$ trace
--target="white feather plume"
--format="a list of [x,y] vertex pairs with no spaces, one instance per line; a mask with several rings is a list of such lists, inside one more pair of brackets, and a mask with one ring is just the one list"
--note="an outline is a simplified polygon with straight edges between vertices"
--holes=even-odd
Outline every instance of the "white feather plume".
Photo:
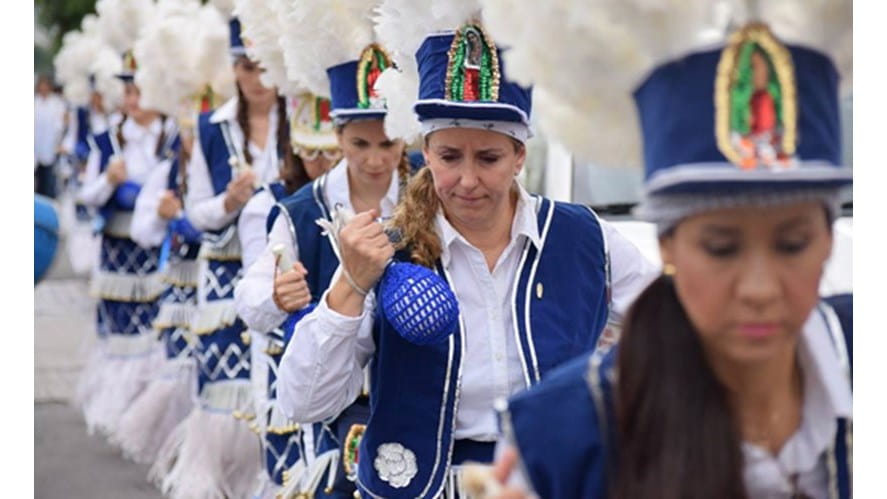
[[420,134],[421,126],[412,108],[418,95],[419,83],[415,53],[427,36],[431,33],[456,29],[464,22],[479,17],[480,5],[479,0],[433,0],[421,2],[406,0],[384,0],[376,10],[374,20],[377,39],[390,53],[399,68],[386,70],[376,82],[375,88],[386,100],[388,111],[385,121],[386,134],[390,137],[399,137],[411,142]]
[[205,82],[209,83],[214,93],[223,101],[235,95],[236,91],[234,76],[229,53],[229,32],[228,19],[214,6],[207,4],[200,9],[194,34],[194,45],[197,50],[196,58],[192,63]]
[[79,30],[65,34],[62,40],[62,45],[54,60],[54,66],[56,78],[64,87],[64,95],[73,105],[82,106],[87,104],[90,96],[89,73],[88,68],[93,55],[92,51],[99,43],[95,37],[90,37]]
[[96,4],[96,10],[103,35],[109,45],[122,54],[133,47],[136,41],[141,35],[142,30],[149,24],[154,14],[154,4],[152,0],[98,0]]
[[181,107],[182,102],[186,102],[195,94],[200,91],[201,79],[192,64],[195,60],[193,39],[194,25],[200,6],[198,0],[161,0],[157,5],[157,12],[152,22],[143,29],[141,37],[136,41],[133,51],[139,66],[135,76],[135,81],[141,92],[140,106],[159,111],[169,115],[175,115]]
[[224,17],[226,24],[230,18],[233,17],[233,13],[235,8],[235,0],[210,0],[210,3],[207,5],[211,5]]
[[264,71],[261,76],[264,85],[277,87],[281,93],[292,95],[299,92],[298,85],[291,85],[291,81],[287,78],[287,74],[282,47],[280,41],[284,28],[279,2],[266,0],[236,0],[234,14],[240,19],[243,39],[248,40],[246,44],[246,50],[249,57],[260,64]]
[[[227,23],[213,6],[202,6],[198,0],[160,0],[155,18],[144,30],[133,49],[139,66],[136,76],[136,83],[141,89],[141,105],[175,117],[192,110],[194,99],[202,93],[207,85],[217,85],[223,74],[232,75],[228,78],[233,81],[233,77],[227,50]],[[212,87],[218,93],[231,95],[227,84],[222,84],[220,88]]]
[[94,55],[94,59],[89,67],[89,71],[94,75],[95,81],[95,88],[102,96],[106,110],[110,110],[122,106],[124,91],[124,84],[116,75],[122,71],[122,61],[120,55],[112,48],[106,44],[102,44]]
[[[848,68],[849,38],[850,0],[775,0],[764,2],[749,0],[549,0],[545,2],[525,2],[518,0],[481,0],[484,8],[484,21],[496,41],[512,48],[503,55],[509,76],[524,85],[534,84],[534,113],[544,132],[565,145],[582,159],[610,166],[639,166],[641,162],[641,140],[631,93],[656,65],[694,51],[718,47],[724,44],[732,28],[754,19],[768,22],[776,35],[788,43],[799,43],[828,50],[836,58],[839,68]],[[748,6],[762,6],[760,13]]]
[[290,28],[283,31],[282,37],[287,75],[289,79],[303,82],[308,91],[320,96],[329,96],[329,84],[326,69],[335,65],[357,59],[364,48],[375,41],[371,17],[373,9],[379,4],[379,0],[284,0],[282,12],[283,23]]

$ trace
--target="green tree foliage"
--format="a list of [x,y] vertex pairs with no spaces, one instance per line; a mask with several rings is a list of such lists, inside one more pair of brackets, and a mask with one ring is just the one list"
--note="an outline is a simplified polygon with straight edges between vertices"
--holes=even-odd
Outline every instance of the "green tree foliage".
[[51,37],[50,42],[47,47],[39,47],[35,45],[35,70],[39,72],[51,71],[52,66],[51,61],[59,49],[63,35],[69,31],[79,29],[82,19],[86,14],[94,12],[96,0],[35,0],[35,21],[46,28]]

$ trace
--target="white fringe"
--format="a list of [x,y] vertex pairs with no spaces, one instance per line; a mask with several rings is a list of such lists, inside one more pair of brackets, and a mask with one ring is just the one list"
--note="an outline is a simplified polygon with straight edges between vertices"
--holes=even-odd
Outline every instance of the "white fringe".
[[251,382],[248,380],[230,380],[226,381],[219,381],[205,384],[199,397],[201,406],[217,412],[254,414],[253,395]]
[[148,477],[159,486],[163,494],[173,499],[217,499],[249,497],[256,488],[256,478],[262,470],[262,449],[259,441],[244,422],[235,420],[229,413],[213,412],[196,407],[172,433],[161,448],[156,461]]
[[160,330],[168,328],[189,328],[195,314],[195,306],[191,304],[179,303],[169,303],[161,303],[159,309],[158,313],[151,326],[156,330]]
[[90,290],[91,295],[97,298],[125,302],[137,302],[142,303],[156,300],[160,295],[165,287],[157,274],[142,275],[119,273],[99,270],[94,273]]
[[237,237],[237,232],[236,227],[232,226],[216,239],[211,240],[205,239],[203,240],[199,254],[199,259],[234,260],[238,260],[241,258],[242,250],[239,237]]
[[[329,471],[325,488],[332,488],[335,481],[336,469],[338,465],[340,454],[340,449],[333,449],[318,456],[305,471],[301,481],[301,487],[303,491],[312,494],[316,491],[321,484],[325,472]],[[295,464],[292,469],[298,468],[299,463]],[[288,470],[288,477],[290,476]]]
[[112,436],[111,441],[122,449],[124,456],[134,461],[145,464],[154,462],[163,443],[193,408],[193,393],[196,388],[195,366],[192,358],[167,360],[160,377],[154,379],[132,404],[122,416],[116,433]]
[[110,344],[106,339],[101,353],[102,358],[84,381],[84,386],[88,396],[83,402],[84,415],[89,433],[99,432],[109,436],[114,434],[123,414],[139,394],[143,392],[149,382],[160,368],[165,360],[165,354],[159,343],[155,341],[155,347],[141,355],[136,356],[110,355]]
[[[86,414],[87,408],[92,406],[92,402],[101,385],[101,375],[104,370],[105,361],[103,339],[100,338],[91,346],[88,353],[82,370],[78,379],[72,404]],[[89,432],[92,433],[92,427]]]
[[165,271],[162,275],[161,280],[165,283],[178,286],[190,286],[197,287],[200,275],[199,270],[199,263],[195,260],[172,260],[169,264]]
[[191,332],[197,335],[205,335],[233,324],[237,318],[237,314],[234,306],[233,299],[223,299],[204,303],[198,307],[191,323]]
[[279,490],[278,498],[287,499],[298,497],[304,492],[309,492],[312,497],[317,488],[306,489],[304,485],[308,473],[308,469],[304,459],[300,459],[291,467],[284,472],[284,486]]

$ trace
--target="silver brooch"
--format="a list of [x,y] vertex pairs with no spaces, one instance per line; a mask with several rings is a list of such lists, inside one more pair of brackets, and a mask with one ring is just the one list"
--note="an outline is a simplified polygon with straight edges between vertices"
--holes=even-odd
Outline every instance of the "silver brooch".
[[385,443],[378,447],[377,451],[377,455],[374,461],[374,466],[380,478],[394,488],[401,488],[406,487],[417,473],[416,457],[414,453],[399,443]]

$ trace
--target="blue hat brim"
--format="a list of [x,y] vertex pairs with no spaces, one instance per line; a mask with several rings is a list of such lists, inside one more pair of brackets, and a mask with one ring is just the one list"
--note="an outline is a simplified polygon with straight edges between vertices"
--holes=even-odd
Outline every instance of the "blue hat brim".
[[354,109],[337,109],[330,112],[330,117],[336,120],[342,120],[346,121],[351,120],[367,120],[374,119],[383,120],[387,114],[387,110],[383,109],[362,109],[356,108]]
[[647,194],[717,193],[760,188],[779,190],[809,188],[839,188],[853,185],[852,170],[821,162],[807,162],[806,165],[777,173],[766,169],[751,171],[743,171],[736,168],[732,163],[725,162],[721,165],[708,165],[696,167],[691,166],[661,171],[648,179],[645,188]]
[[135,74],[133,73],[118,73],[114,75],[114,76],[125,83],[130,83],[134,82]]
[[449,101],[442,99],[424,99],[416,102],[414,110],[421,121],[432,119],[465,119],[483,121],[501,121],[522,123],[529,126],[529,118],[525,112],[518,107],[508,104],[496,102],[467,102]]

